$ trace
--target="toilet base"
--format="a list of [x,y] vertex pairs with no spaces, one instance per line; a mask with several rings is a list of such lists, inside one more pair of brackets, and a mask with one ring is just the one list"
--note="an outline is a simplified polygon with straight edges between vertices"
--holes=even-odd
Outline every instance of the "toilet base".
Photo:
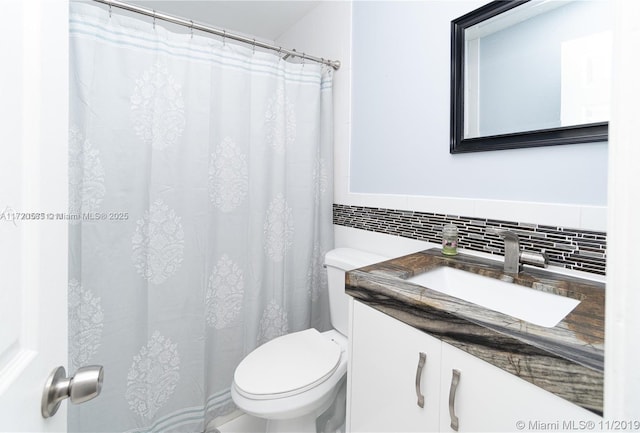
[[303,416],[291,419],[268,419],[266,425],[266,433],[316,433],[316,421],[317,415],[315,411],[313,413]]

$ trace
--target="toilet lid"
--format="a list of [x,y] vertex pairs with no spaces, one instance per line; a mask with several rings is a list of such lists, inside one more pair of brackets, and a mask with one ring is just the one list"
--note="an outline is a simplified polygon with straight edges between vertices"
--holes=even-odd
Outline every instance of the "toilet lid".
[[245,357],[235,370],[234,379],[235,386],[239,393],[253,399],[283,397],[296,394],[311,388],[324,381],[335,371],[339,363],[341,355],[341,350],[338,344],[325,337],[315,329],[311,328],[306,330],[281,336],[262,345]]

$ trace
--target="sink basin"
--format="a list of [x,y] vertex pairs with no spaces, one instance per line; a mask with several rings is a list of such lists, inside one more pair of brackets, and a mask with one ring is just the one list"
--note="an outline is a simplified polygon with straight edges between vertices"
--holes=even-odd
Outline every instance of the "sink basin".
[[481,306],[544,327],[554,327],[579,304],[579,300],[533,289],[496,279],[449,267],[438,267],[431,270],[407,279],[410,282]]

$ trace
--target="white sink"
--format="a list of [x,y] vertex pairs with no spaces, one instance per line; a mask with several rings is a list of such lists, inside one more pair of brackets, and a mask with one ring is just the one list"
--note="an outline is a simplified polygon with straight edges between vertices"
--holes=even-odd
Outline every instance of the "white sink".
[[442,266],[407,279],[410,282],[481,306],[544,327],[554,327],[579,304],[579,300],[537,290],[492,278],[453,268]]

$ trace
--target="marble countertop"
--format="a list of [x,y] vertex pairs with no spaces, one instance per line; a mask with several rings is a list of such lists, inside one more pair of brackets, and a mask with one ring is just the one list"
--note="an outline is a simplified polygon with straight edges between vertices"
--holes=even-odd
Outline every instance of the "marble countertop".
[[[346,279],[346,293],[358,300],[544,389],[600,415],[603,410],[604,359],[604,329],[605,287],[603,283],[554,273],[527,266],[517,276],[504,274],[502,262],[463,254],[444,256],[438,247],[347,272]],[[406,279],[440,266],[447,266],[493,278],[511,281],[516,284],[577,299],[581,302],[553,328],[542,327],[406,281]]]

